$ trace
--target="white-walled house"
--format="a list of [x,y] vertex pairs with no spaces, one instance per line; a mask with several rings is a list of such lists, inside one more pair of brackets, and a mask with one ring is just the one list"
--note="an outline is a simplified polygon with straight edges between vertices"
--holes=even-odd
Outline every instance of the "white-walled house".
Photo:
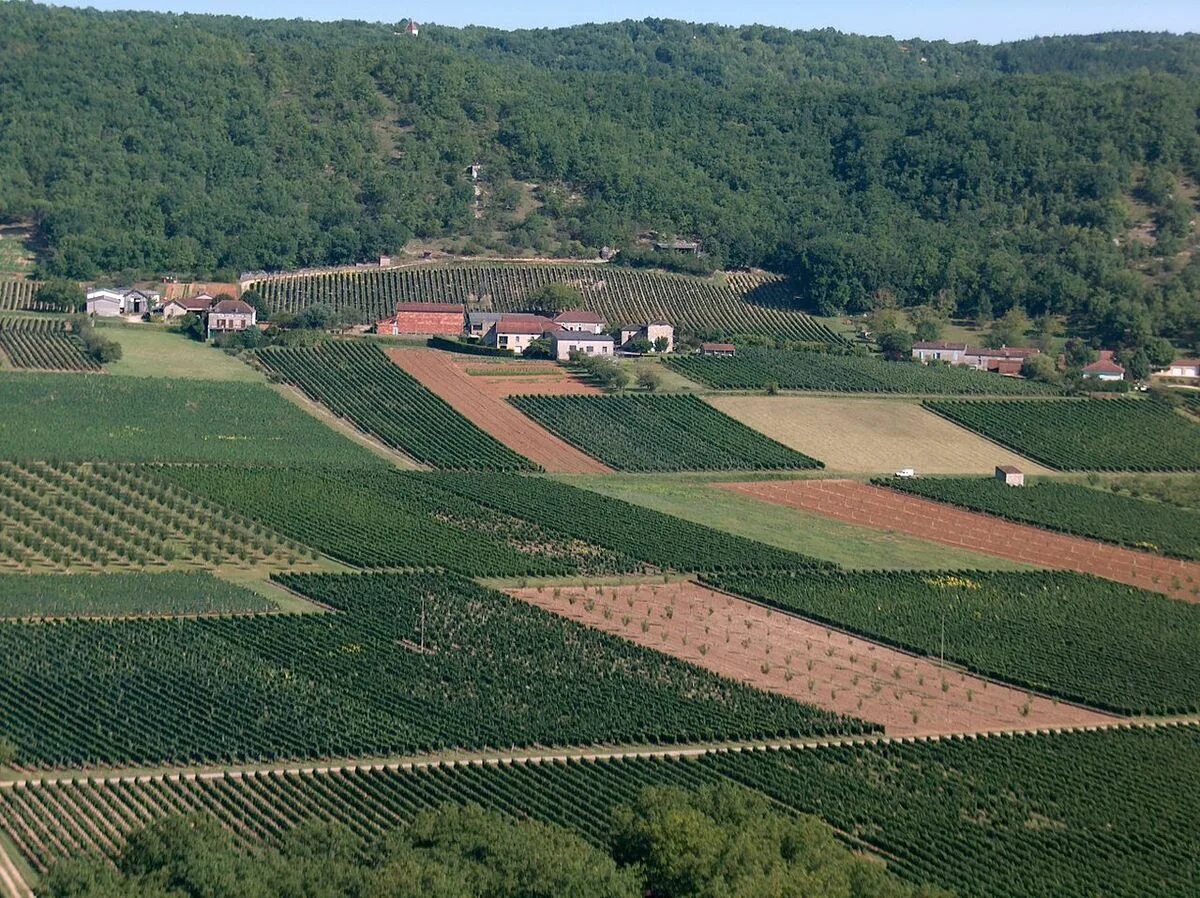
[[570,331],[560,328],[549,331],[554,359],[561,361],[568,360],[573,352],[577,352],[588,355],[612,356],[614,349],[614,342],[611,336],[583,331]]
[[604,331],[606,323],[603,318],[594,312],[583,310],[568,310],[561,313],[554,318],[554,324],[563,330],[575,332],[585,332],[598,335]]
[[1155,372],[1155,376],[1200,380],[1200,358],[1185,358],[1175,360],[1163,370]]
[[485,335],[483,342],[487,345],[502,349],[507,349],[519,355],[534,341],[555,328],[552,320],[540,316],[515,314],[502,316]]
[[1083,367],[1081,372],[1083,377],[1104,381],[1119,381],[1124,380],[1126,371],[1124,367],[1116,363],[1113,350],[1101,350],[1098,360]]
[[161,308],[162,317],[168,321],[184,317],[188,314],[204,315],[209,311],[214,299],[211,295],[202,292],[193,297],[168,301]]
[[215,333],[245,330],[256,326],[256,312],[255,308],[242,300],[226,299],[213,304],[208,312],[207,329],[210,337]]
[[[674,350],[674,329],[670,323],[660,319],[643,324],[625,324],[619,330],[619,343],[621,347],[626,347],[630,342],[644,338],[653,348],[660,337],[666,340],[665,352],[670,352]],[[651,350],[657,352],[657,347]]]
[[937,361],[946,362],[955,365],[964,363],[964,356],[968,350],[968,345],[964,343],[953,343],[945,341],[918,341],[913,344],[912,356],[922,362]]

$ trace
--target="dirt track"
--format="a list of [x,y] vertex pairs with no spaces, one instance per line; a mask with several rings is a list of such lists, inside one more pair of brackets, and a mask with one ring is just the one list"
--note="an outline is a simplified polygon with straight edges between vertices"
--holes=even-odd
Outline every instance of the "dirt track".
[[[518,453],[533,461],[552,473],[608,473],[612,470],[546,430],[506,402],[504,397],[510,392],[536,392],[536,384],[530,382],[544,379],[552,382],[555,390],[566,391],[562,383],[569,375],[556,366],[548,366],[545,376],[503,375],[478,377],[468,374],[464,362],[448,353],[425,349],[392,348],[386,352],[393,361],[473,423]],[[483,367],[476,357],[461,357],[471,361],[473,367]],[[591,391],[590,387],[576,383],[576,391]]]
[[1090,574],[1170,596],[1188,602],[1200,602],[1200,564],[1155,555],[1097,541],[1056,533],[886,489],[848,480],[811,480],[716,484],[716,486],[766,501],[820,514],[851,523],[896,532],[960,548],[1048,568]]
[[1118,718],[1010,688],[951,668],[690,582],[599,587],[575,586],[512,589],[509,594],[555,613],[668,654],[727,677],[825,709],[882,724],[889,735],[907,736],[989,731],[1023,726],[1040,727],[1101,725]]

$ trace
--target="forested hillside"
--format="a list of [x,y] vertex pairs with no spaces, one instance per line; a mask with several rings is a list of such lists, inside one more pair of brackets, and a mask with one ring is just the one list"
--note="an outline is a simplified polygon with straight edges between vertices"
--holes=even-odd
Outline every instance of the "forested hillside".
[[[1200,259],[1196,259],[1195,184],[1200,178],[1200,37],[1133,34],[1054,39],[991,47],[652,21],[518,33],[426,26],[414,40],[399,25],[331,24],[73,10],[6,2],[0,9],[0,221],[31,221],[41,242],[41,273],[81,278],[132,273],[218,274],[370,259],[415,238],[457,238],[467,248],[575,255],[630,242],[645,229],[701,239],[713,266],[762,266],[797,278],[800,296],[821,312],[865,309],[881,292],[909,305],[937,301],[965,315],[987,318],[1019,303],[1030,314],[1061,312],[1108,338],[1137,343],[1153,331],[1192,343],[1200,316]],[[480,207],[466,167],[482,163]]]

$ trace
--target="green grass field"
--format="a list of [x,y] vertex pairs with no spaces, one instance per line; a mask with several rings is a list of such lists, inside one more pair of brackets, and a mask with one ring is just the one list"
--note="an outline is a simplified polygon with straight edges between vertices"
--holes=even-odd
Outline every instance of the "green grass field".
[[226,461],[257,464],[316,463],[339,465],[380,465],[376,455],[340,436],[264,385],[211,381],[193,381],[95,375],[0,373],[0,457],[11,459],[201,462]]
[[855,569],[944,569],[1017,570],[1025,567],[1000,559],[945,547],[901,535],[867,529],[796,510],[761,502],[709,486],[712,476],[680,475],[559,475],[558,480],[732,534]]
[[163,326],[147,324],[123,324],[104,322],[100,324],[105,336],[117,341],[122,346],[122,359],[106,366],[110,373],[121,376],[236,381],[251,383],[265,383],[265,377],[257,370],[222,351],[167,330]]

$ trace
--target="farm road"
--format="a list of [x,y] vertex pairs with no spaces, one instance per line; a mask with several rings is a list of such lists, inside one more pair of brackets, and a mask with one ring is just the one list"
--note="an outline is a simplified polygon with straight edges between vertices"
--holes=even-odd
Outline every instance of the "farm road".
[[848,480],[797,480],[713,484],[764,501],[820,514],[846,522],[897,532],[942,544],[1052,569],[1088,574],[1163,594],[1183,602],[1200,602],[1200,564],[1134,550],[1089,539],[1062,534],[882,488]]

